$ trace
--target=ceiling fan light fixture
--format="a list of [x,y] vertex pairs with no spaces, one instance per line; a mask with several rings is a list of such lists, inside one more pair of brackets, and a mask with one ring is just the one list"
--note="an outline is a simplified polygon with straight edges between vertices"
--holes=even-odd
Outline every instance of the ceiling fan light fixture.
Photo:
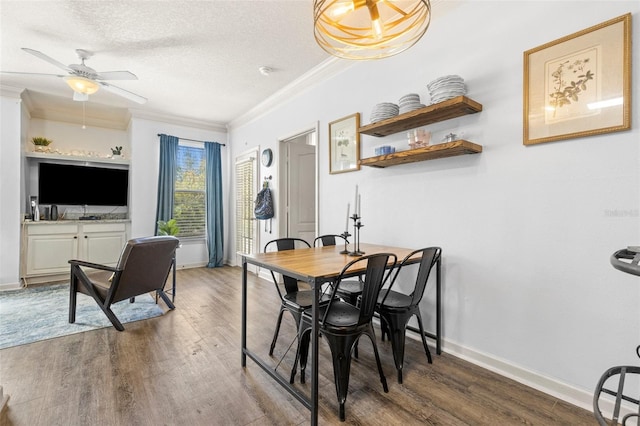
[[100,87],[99,84],[92,80],[78,76],[72,75],[64,78],[67,84],[71,87],[74,92],[79,93],[85,95],[91,95],[97,92]]
[[79,102],[87,102],[89,99],[89,95],[84,93],[76,92],[74,90],[73,96],[73,100]]
[[315,38],[320,47],[332,55],[345,59],[363,60],[384,58],[403,52],[415,44],[426,32],[431,20],[431,9],[430,0],[314,0],[314,32]]

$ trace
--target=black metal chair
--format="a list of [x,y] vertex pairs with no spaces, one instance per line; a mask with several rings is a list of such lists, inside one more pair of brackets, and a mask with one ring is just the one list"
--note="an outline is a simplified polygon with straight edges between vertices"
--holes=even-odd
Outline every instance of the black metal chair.
[[[376,308],[381,318],[382,340],[387,333],[391,342],[394,360],[396,366],[398,383],[402,383],[402,375],[406,328],[410,318],[416,315],[425,352],[429,363],[433,363],[426,341],[419,305],[424,293],[431,270],[441,257],[441,249],[437,247],[431,247],[413,251],[403,259],[398,268],[389,287],[380,291]],[[412,262],[419,254],[421,256],[415,284],[411,293],[407,295],[392,289],[398,278],[398,275],[404,267]]]
[[[608,369],[601,377],[596,387],[593,402],[594,414],[600,426],[617,425],[621,414],[621,408],[622,404],[635,404],[635,412],[623,414],[621,425],[628,426],[640,424],[640,400],[633,397],[637,395],[634,390],[633,384],[625,387],[628,382],[634,383],[631,376],[635,375],[635,383],[640,374],[640,366],[616,366]],[[608,402],[613,404],[613,410],[611,413],[612,422],[610,424],[604,417],[601,406],[601,402],[604,402],[606,396],[613,397],[613,401],[609,400]],[[640,357],[640,345],[636,350]]]
[[[593,405],[594,414],[600,426],[617,425],[622,414],[622,426],[640,425],[640,398],[636,399],[638,395],[637,383],[640,378],[640,366],[616,366],[608,369],[601,377],[594,392]],[[610,262],[614,268],[633,275],[640,276],[640,247],[629,247],[625,249],[618,250],[611,255]],[[611,424],[607,421],[601,409],[608,406],[613,408],[609,416],[612,420]],[[640,359],[640,345],[636,349],[636,353]]]
[[327,234],[316,237],[314,240],[313,247],[319,247],[320,245],[325,246],[336,246],[337,242],[344,243],[348,243],[348,241],[343,235],[331,234]]
[[[283,282],[284,292],[283,292],[274,272],[270,270],[273,281],[281,300],[281,305],[272,342],[269,351],[269,355],[273,355],[284,311],[289,311],[292,315],[296,324],[296,329],[300,328],[299,327],[301,316],[304,311],[312,306],[314,294],[313,290],[300,290],[297,279],[284,275],[282,276]],[[291,250],[298,248],[310,248],[309,243],[303,239],[295,238],[280,238],[268,242],[264,248],[264,252]],[[319,303],[326,303],[328,300],[324,295]]]
[[[358,297],[362,294],[363,284],[362,276],[359,276],[357,280],[347,280],[343,281],[336,295],[353,305],[357,304]],[[320,243],[324,246],[334,246],[339,241],[348,243],[348,241],[343,235],[328,234],[317,237],[314,241],[314,246],[316,246]]]
[[[170,309],[176,308],[163,290],[169,273],[174,261],[176,248],[180,245],[178,238],[171,236],[153,236],[129,240],[124,248],[116,267],[112,267],[79,260],[71,260],[69,319],[69,323],[75,323],[77,293],[82,293],[93,297],[101,309],[118,331],[123,331],[124,327],[110,308],[112,304],[127,299],[133,303],[134,297],[140,295],[154,291],[161,297]],[[96,269],[97,273],[86,273]],[[86,272],[81,268],[87,268]]]
[[[352,352],[361,335],[367,335],[372,342],[379,375],[384,392],[388,392],[387,382],[382,369],[371,319],[372,319],[380,289],[390,274],[397,260],[395,254],[381,253],[361,257],[347,264],[341,272],[334,285],[330,301],[319,309],[319,330],[328,343],[332,354],[335,386],[340,409],[340,420],[345,421],[345,406],[348,390]],[[298,348],[291,374],[290,382],[294,383],[297,365],[300,361],[301,373],[301,382],[304,384],[311,329],[313,320],[310,312],[306,311],[302,314],[298,339]],[[342,283],[345,276],[349,276],[354,268],[366,268],[363,292],[360,299],[359,308],[335,297]]]

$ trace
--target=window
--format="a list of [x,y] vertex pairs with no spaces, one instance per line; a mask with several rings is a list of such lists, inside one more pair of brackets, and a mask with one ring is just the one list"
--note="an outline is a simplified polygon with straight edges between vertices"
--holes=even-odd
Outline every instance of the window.
[[184,238],[205,237],[206,226],[205,217],[206,207],[205,203],[206,197],[206,168],[204,149],[202,145],[190,144],[189,145],[180,143],[178,147],[176,177],[174,197],[174,217],[180,230],[178,236]]

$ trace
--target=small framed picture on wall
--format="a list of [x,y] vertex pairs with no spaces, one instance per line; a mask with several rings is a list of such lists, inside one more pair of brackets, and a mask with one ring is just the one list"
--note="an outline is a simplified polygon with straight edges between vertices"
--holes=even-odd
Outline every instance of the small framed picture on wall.
[[355,171],[360,170],[360,138],[359,134],[360,120],[360,114],[356,113],[329,123],[329,170],[331,174]]

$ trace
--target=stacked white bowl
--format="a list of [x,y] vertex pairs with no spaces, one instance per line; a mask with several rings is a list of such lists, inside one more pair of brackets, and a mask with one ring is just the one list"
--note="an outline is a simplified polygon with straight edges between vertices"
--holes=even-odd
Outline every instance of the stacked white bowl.
[[420,103],[420,96],[414,93],[410,93],[401,97],[399,100],[399,114],[403,114],[421,108],[425,107],[425,105]]
[[427,84],[427,87],[429,91],[432,104],[438,103],[450,99],[466,94],[466,87],[463,78],[457,75],[446,75],[436,79]]
[[393,103],[383,102],[375,105],[371,113],[370,122],[373,123],[390,118],[397,116],[399,113],[399,109],[398,105]]

